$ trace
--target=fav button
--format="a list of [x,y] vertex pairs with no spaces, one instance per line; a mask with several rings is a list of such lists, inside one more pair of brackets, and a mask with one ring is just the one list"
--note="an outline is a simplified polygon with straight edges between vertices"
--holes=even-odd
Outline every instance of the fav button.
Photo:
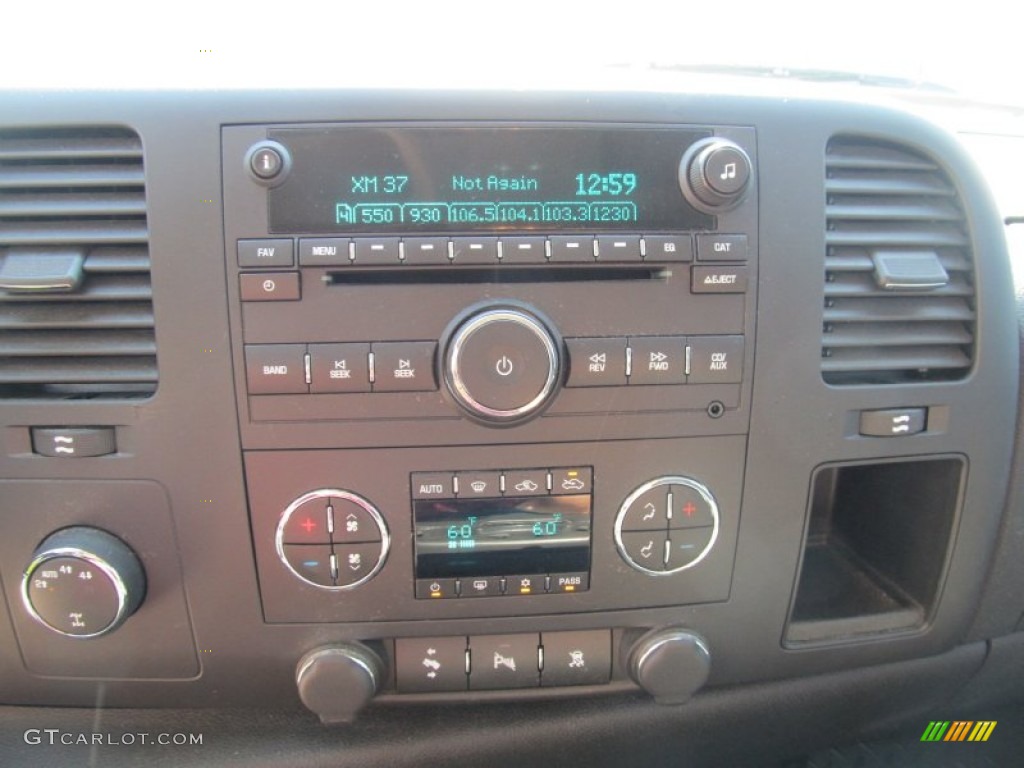
[[293,267],[293,241],[289,239],[273,239],[271,240],[238,240],[237,245],[238,266],[244,268],[275,267]]

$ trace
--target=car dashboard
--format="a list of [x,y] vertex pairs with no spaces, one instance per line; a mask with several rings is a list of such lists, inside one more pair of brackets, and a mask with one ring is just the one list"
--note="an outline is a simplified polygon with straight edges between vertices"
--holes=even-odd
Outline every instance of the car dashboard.
[[1024,649],[1019,565],[1024,549],[1016,467],[1020,343],[1003,221],[984,179],[953,134],[905,109],[841,99],[722,93],[308,92],[7,92],[0,102],[0,582],[0,697],[9,765],[38,757],[28,732],[206,732],[202,746],[100,745],[98,765],[136,759],[226,766],[240,754],[271,764],[518,764],[524,762],[768,764],[930,720],[988,721],[984,709],[1018,701]]

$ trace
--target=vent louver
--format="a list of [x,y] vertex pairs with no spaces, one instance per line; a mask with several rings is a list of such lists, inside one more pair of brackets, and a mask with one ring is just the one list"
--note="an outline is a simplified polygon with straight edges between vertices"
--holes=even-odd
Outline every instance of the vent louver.
[[[831,384],[880,384],[964,378],[972,363],[975,323],[973,262],[964,214],[950,179],[934,162],[902,145],[853,137],[836,137],[828,144],[826,156],[826,278],[821,370],[824,380]],[[921,280],[919,273],[902,282],[886,274],[887,266],[902,263],[941,280]]]
[[142,146],[137,133],[121,128],[0,130],[0,286],[0,398],[95,398],[148,396],[156,390],[157,373]]

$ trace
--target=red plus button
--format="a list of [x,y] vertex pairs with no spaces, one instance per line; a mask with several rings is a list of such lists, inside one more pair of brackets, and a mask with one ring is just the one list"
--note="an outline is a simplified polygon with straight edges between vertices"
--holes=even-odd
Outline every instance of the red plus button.
[[670,514],[669,527],[673,529],[712,526],[714,521],[710,505],[701,493],[694,488],[688,486],[672,484],[669,488]]
[[329,544],[331,540],[328,528],[328,498],[316,498],[305,502],[293,510],[284,525],[283,534],[283,542],[287,544]]

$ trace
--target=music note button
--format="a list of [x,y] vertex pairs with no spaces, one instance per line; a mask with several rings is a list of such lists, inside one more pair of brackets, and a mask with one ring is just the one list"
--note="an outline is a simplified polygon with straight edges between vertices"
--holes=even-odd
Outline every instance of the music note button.
[[750,168],[749,161],[746,155],[732,146],[728,145],[721,145],[712,150],[705,158],[705,177],[709,186],[721,195],[734,195],[743,190],[749,180]]

